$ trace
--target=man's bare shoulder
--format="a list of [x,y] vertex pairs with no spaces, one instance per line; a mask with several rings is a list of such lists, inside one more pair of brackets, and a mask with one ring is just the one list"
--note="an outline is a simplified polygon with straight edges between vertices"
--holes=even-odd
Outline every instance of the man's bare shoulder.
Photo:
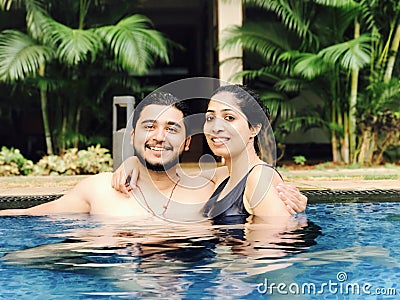
[[85,196],[86,199],[90,200],[94,198],[97,198],[105,193],[109,193],[113,191],[111,184],[112,172],[105,172],[89,176],[76,185],[75,191],[80,193]]
[[112,175],[114,173],[110,172],[104,172],[89,176],[83,181],[87,180],[89,182],[94,183],[98,183],[107,181],[111,181]]
[[84,195],[85,199],[90,203],[90,213],[93,214],[112,215],[117,216],[131,216],[148,215],[147,211],[141,207],[139,203],[132,197],[128,199],[124,194],[113,189],[111,185],[112,176],[112,172],[106,172],[93,175],[85,179],[77,186],[80,194]]

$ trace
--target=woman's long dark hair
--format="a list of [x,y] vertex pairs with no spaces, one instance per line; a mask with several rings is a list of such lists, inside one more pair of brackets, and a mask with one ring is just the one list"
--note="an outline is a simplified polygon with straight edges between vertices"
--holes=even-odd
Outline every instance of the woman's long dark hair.
[[218,88],[214,91],[211,97],[212,98],[216,95],[223,92],[232,93],[237,100],[237,104],[247,119],[249,126],[256,127],[257,125],[261,125],[261,129],[258,135],[254,139],[254,147],[259,157],[264,161],[274,166],[276,161],[276,146],[274,137],[271,130],[269,121],[270,119],[270,113],[268,107],[266,107],[257,93],[244,85],[226,85]]

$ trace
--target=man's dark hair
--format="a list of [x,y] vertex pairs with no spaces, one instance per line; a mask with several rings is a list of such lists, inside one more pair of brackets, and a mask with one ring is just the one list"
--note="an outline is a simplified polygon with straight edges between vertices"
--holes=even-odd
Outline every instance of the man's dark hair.
[[189,134],[189,127],[187,123],[187,116],[189,116],[191,112],[189,107],[185,101],[179,99],[173,95],[169,93],[165,92],[155,92],[145,97],[137,106],[134,111],[132,123],[133,130],[135,128],[142,111],[146,106],[154,104],[155,105],[170,106],[175,108],[182,112],[184,124],[186,132],[186,136],[190,135]]

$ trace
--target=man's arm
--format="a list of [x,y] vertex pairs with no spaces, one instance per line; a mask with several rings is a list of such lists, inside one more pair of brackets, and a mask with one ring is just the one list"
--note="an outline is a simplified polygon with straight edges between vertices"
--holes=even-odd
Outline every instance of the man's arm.
[[61,213],[90,213],[90,204],[88,194],[90,190],[93,183],[93,176],[92,176],[85,179],[79,183],[73,188],[64,195],[58,199],[42,204],[32,207],[24,209],[12,209],[0,210],[0,216],[23,215],[45,215]]
[[[138,165],[139,163],[137,157],[133,156],[126,159],[121,165],[113,174],[111,183],[113,188],[129,197],[131,196],[132,187],[135,187],[138,174]],[[281,182],[276,188],[279,197],[284,203],[287,209],[292,214],[304,212],[307,204],[307,197],[301,194],[301,192],[295,187],[283,182]],[[217,185],[229,175],[228,170],[226,166],[222,166],[215,169],[205,170],[200,173],[199,176],[203,177],[213,182]]]

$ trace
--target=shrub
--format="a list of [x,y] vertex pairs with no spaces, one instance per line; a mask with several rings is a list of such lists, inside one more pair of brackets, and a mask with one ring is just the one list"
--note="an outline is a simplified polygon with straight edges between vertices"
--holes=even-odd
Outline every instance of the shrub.
[[295,164],[300,165],[304,165],[307,160],[304,156],[300,155],[298,156],[293,156],[293,161],[294,159]]
[[39,161],[34,167],[32,175],[56,175],[63,174],[65,173],[67,169],[64,161],[62,157],[55,155],[50,155],[42,157]]
[[32,161],[27,159],[20,153],[19,149],[12,148],[8,149],[7,147],[3,146],[0,152],[0,176],[25,175],[27,175],[32,172],[34,165]]
[[98,145],[96,146],[91,146],[86,150],[79,150],[75,148],[68,149],[65,154],[61,156],[51,155],[43,157],[35,166],[34,169],[33,174],[38,175],[68,175],[91,174],[95,174],[102,172],[112,171],[112,159],[108,149],[102,148]]

